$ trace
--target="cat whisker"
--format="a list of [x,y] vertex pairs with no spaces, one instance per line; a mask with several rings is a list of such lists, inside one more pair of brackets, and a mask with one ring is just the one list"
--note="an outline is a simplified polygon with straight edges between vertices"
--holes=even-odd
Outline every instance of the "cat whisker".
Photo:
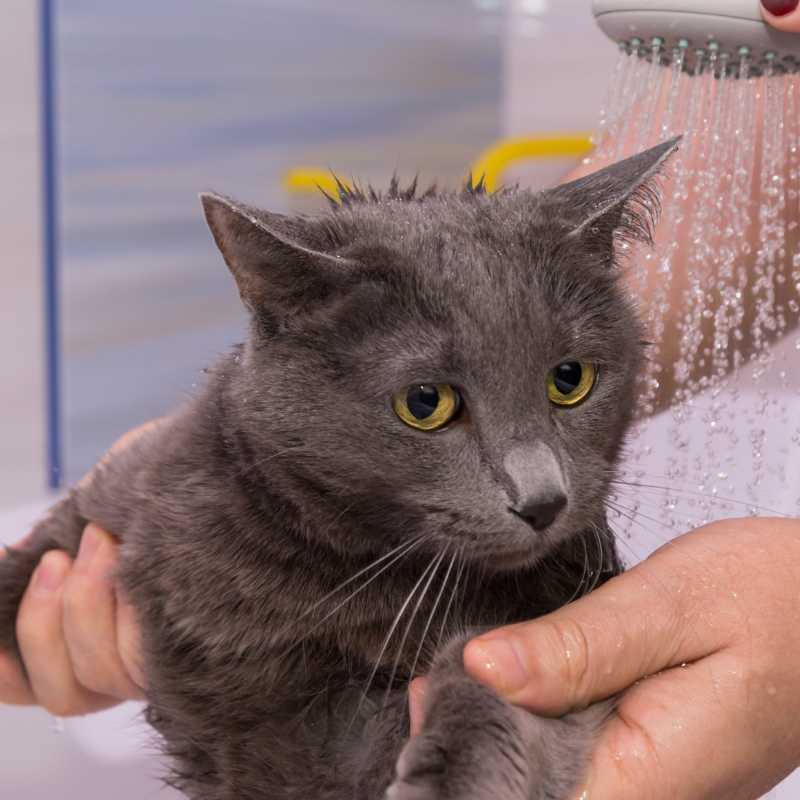
[[[659,533],[644,525],[636,516],[647,516],[636,510],[617,505],[615,510],[634,524],[639,525],[644,531],[664,544],[668,544],[672,541],[672,537],[659,534]],[[614,532],[618,542],[625,545],[632,556],[634,561],[641,561],[642,553],[637,553],[624,536],[620,536],[617,532]],[[702,566],[702,561],[696,557],[691,557],[698,565]]]
[[593,576],[591,576],[591,584],[587,592],[588,593],[594,591],[598,584],[605,565],[605,550],[603,543],[602,536],[597,526],[593,524],[592,529],[597,546],[598,563]]
[[382,708],[386,707],[391,692],[405,645],[412,628],[417,615],[431,585],[446,554],[444,550],[435,561],[433,568],[428,579],[419,596],[410,616],[401,640],[398,647],[397,653],[386,688]]
[[[640,561],[640,558],[625,540],[625,538],[621,536],[609,525],[609,527],[619,543],[623,543],[627,545],[635,560],[641,562],[636,567],[649,579],[659,584],[664,592],[669,593],[671,591],[658,572],[650,570],[646,560]],[[698,565],[703,566],[702,560],[695,557],[693,559]]]
[[[669,540],[662,537],[655,532],[650,530],[646,527],[628,510],[614,504],[610,501],[606,501],[606,506],[627,519],[632,523],[639,526],[647,533],[654,536],[661,541],[665,543]],[[631,557],[634,563],[641,560],[641,554],[634,549],[627,537],[615,530],[609,521],[608,525],[619,545],[623,545]]]
[[[626,517],[634,523],[639,525],[647,533],[655,537],[665,544],[669,544],[672,540],[672,537],[665,537],[644,526],[634,515],[642,516],[641,512],[618,505],[614,510]],[[628,542],[616,532],[614,532],[618,542],[626,544],[626,545],[633,555],[635,560],[640,560],[640,554],[636,554]],[[695,556],[691,559],[702,568],[704,562]],[[709,552],[713,554],[712,548],[708,548]],[[627,511],[632,513],[625,513]]]
[[454,600],[457,594],[462,576],[466,565],[466,561],[463,557],[463,547],[457,554],[459,564],[453,588],[447,603],[437,639],[436,650],[440,649],[446,628],[446,626]]
[[[614,501],[606,500],[606,506],[617,513],[634,523],[639,525],[645,532],[655,537],[663,543],[667,543],[672,539],[645,526],[638,517],[654,521],[661,526],[661,522],[641,513],[641,512],[621,505]],[[635,553],[629,542],[626,541],[627,546],[631,553]],[[615,533],[617,540],[621,542],[626,540]]]
[[[629,487],[617,487],[621,490],[625,490],[628,494],[619,493],[618,498],[629,499],[637,506],[641,506],[657,516],[662,526],[674,527],[669,520],[666,511],[673,515],[677,513],[678,505],[684,498],[672,496],[674,503],[667,506],[663,500],[663,493],[660,501],[658,497],[645,494]],[[735,510],[729,504],[722,500],[707,504],[715,507],[721,512],[729,512]],[[697,515],[697,510],[693,505],[690,509],[686,509],[683,513],[688,517],[691,509]],[[706,515],[709,510],[704,500],[701,505],[702,510]],[[688,503],[694,503],[694,499],[690,499]],[[714,519],[724,518],[722,515]]]
[[582,589],[589,571],[589,565],[588,548],[585,539],[581,535],[580,540],[583,549],[584,561],[581,578],[574,591],[565,604],[569,604],[582,594]]
[[289,654],[296,647],[305,641],[314,632],[351,600],[366,588],[391,567],[411,552],[420,544],[424,537],[421,535],[410,542],[395,549],[385,556],[369,565],[318,601],[312,607],[302,614],[298,621],[311,613],[334,594],[355,580],[377,564],[395,553],[394,557],[366,581],[360,585],[321,619],[310,628],[301,639],[285,652],[284,656]]
[[[623,505],[618,501],[608,501],[608,506],[619,513],[623,509],[631,514],[635,514],[638,517],[653,523],[663,529],[668,527],[667,523],[663,520],[657,518],[644,513],[638,509],[634,509]],[[658,537],[664,543],[670,541],[672,537],[664,534],[660,534],[653,530],[642,527],[646,532]]]
[[[664,522],[641,512],[640,510],[627,507],[621,504],[617,501],[607,501],[608,507],[625,517],[635,524],[637,524],[647,533],[655,538],[663,544],[667,544],[673,540],[674,536],[663,534],[645,526],[638,517],[651,521],[663,528],[667,527]],[[617,536],[618,541],[624,541],[622,537]],[[634,553],[633,548],[628,544],[629,550]]]
[[[376,559],[327,593],[301,614],[299,620],[310,614],[332,597],[346,587],[355,581],[360,577],[405,548],[412,548],[413,545],[418,544],[423,537],[421,535],[409,541],[405,542],[383,555]],[[398,557],[402,557],[403,553]]]
[[410,591],[395,617],[384,639],[381,647],[374,661],[374,665],[356,708],[348,730],[358,717],[381,663],[384,654],[405,612],[419,588],[427,578],[428,574],[441,559],[442,553],[435,555]]
[[[780,517],[792,517],[791,513],[770,508],[746,501],[734,499],[717,494],[713,494],[668,486],[630,481],[620,478],[616,478],[611,481],[615,485],[640,489],[646,489],[670,494],[683,495],[700,498],[711,502],[726,503],[744,507]],[[668,480],[666,476],[661,476]]]
[[410,679],[413,680],[418,662],[427,637],[427,635],[444,592],[455,563],[457,554],[454,550],[438,593],[421,635],[417,650],[414,657],[409,675]]

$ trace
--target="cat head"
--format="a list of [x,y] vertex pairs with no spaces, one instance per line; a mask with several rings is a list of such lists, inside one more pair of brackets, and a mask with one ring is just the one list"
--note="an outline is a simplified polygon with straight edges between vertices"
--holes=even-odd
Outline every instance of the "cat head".
[[650,239],[659,204],[652,180],[677,145],[677,139],[571,183],[538,194],[510,189],[490,195],[471,186],[460,194],[400,192],[395,184],[386,196],[342,189],[338,208],[315,218],[274,215],[213,194],[201,197],[207,220],[252,318],[250,338],[229,380],[239,427],[256,466],[299,507],[310,522],[307,533],[345,550],[382,551],[415,539],[423,552],[456,552],[495,571],[531,565],[565,539],[604,523],[606,496],[635,402],[635,381],[642,354],[641,327],[621,283],[620,242]]

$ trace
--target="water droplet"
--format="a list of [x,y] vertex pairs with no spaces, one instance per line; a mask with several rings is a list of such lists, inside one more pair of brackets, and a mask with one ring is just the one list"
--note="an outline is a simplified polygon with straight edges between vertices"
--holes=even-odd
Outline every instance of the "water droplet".
[[[597,136],[597,152],[611,162],[628,147],[637,151],[666,138],[665,131],[687,132],[671,171],[674,177],[664,193],[663,226],[669,232],[652,257],[632,260],[638,296],[651,298],[643,309],[648,329],[648,357],[638,389],[641,397],[636,409],[641,419],[666,406],[666,389],[676,388],[667,419],[666,440],[653,447],[653,431],[644,423],[631,438],[631,463],[655,464],[680,493],[688,486],[701,497],[662,495],[656,499],[641,491],[651,505],[643,510],[670,535],[699,520],[754,511],[758,505],[775,506],[765,492],[785,471],[775,458],[787,444],[800,445],[800,432],[790,410],[776,404],[775,395],[800,397],[794,370],[776,362],[772,349],[800,313],[800,252],[785,232],[798,230],[797,220],[786,213],[788,203],[797,204],[800,192],[800,75],[781,75],[779,79],[752,76],[747,58],[740,65],[743,81],[708,69],[712,56],[707,50],[703,74],[688,75],[681,69],[663,69],[634,54],[620,56]],[[672,363],[664,364],[663,341],[677,350]],[[722,508],[725,496],[749,503]],[[758,118],[774,119],[776,124],[761,129]],[[771,390],[762,395],[748,390],[766,386]],[[755,187],[760,202],[750,202]],[[800,352],[800,338],[794,338],[794,348]],[[749,392],[739,392],[743,381]]]

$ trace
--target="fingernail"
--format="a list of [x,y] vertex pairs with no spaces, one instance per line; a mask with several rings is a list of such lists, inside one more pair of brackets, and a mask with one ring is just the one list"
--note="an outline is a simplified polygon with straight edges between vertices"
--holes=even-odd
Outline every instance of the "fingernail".
[[771,14],[775,16],[784,16],[796,10],[800,1],[800,0],[761,0],[763,7]]
[[66,572],[62,563],[49,558],[49,554],[45,554],[42,558],[34,573],[33,580],[33,588],[38,592],[44,594],[48,594],[57,590],[63,582]]
[[102,535],[95,526],[89,524],[85,529],[82,535],[76,564],[85,565],[90,563],[93,557],[101,545],[103,541]]
[[512,694],[524,688],[528,681],[528,673],[521,655],[509,638],[496,638],[484,640],[479,638],[469,643],[465,649],[465,660],[472,676],[488,684],[503,694]]

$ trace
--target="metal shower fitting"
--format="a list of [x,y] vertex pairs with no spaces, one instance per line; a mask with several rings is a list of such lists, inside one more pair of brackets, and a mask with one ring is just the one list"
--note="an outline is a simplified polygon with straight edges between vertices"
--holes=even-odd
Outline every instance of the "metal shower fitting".
[[726,70],[729,75],[737,75],[743,60],[747,60],[750,74],[796,72],[800,70],[800,35],[775,30],[762,20],[759,0],[593,0],[593,12],[600,28],[612,39],[630,51],[668,64],[680,57],[687,69],[694,70],[699,60],[702,69],[710,65],[717,71]]

